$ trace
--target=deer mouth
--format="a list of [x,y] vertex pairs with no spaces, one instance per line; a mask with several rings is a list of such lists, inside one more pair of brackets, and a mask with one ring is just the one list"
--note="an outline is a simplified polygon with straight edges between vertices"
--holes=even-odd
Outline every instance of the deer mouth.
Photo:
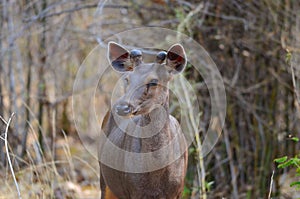
[[132,110],[131,114],[134,116],[148,114],[150,109],[149,108],[149,104],[147,103],[143,103],[139,105],[134,109]]
[[135,116],[138,115],[143,114],[145,111],[145,106],[142,104],[137,105],[134,109],[133,109],[131,114]]
[[137,115],[138,114],[138,110],[136,110],[132,112],[132,115]]
[[139,106],[137,107],[133,110],[131,114],[134,116],[139,115],[141,111],[141,107]]

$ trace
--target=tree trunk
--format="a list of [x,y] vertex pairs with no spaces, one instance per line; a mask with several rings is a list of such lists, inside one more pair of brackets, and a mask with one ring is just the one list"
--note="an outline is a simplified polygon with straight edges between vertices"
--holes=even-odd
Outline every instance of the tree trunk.
[[[42,151],[44,151],[44,145],[42,129],[43,125],[43,121],[44,105],[46,97],[46,84],[44,75],[46,64],[46,18],[42,17],[40,21],[43,27],[43,31],[41,36],[40,47],[40,67],[38,72],[39,74],[38,93],[39,99],[38,116],[38,120],[40,127],[38,133],[39,138],[39,143]],[[43,0],[42,5],[42,10],[45,10],[47,7],[47,1]]]

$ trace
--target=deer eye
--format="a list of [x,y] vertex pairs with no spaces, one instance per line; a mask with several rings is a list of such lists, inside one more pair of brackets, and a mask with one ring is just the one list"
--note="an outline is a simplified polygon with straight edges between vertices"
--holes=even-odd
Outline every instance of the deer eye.
[[158,79],[153,79],[146,85],[149,87],[153,86],[157,86],[158,84]]

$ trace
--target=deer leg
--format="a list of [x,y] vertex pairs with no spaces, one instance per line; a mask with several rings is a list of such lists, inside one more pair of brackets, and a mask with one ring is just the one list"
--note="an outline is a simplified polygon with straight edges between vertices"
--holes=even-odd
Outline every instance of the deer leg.
[[101,199],[105,199],[106,185],[106,184],[103,177],[101,170],[101,166],[99,164],[100,170],[100,185],[101,195]]

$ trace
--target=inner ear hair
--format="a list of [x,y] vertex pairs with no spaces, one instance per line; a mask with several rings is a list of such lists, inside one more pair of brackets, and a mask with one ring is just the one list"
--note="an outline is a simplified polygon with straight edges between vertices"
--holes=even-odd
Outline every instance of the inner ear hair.
[[108,45],[108,56],[109,62],[114,70],[118,71],[119,72],[124,72],[133,70],[133,65],[130,58],[130,52],[122,46],[114,42],[109,42]]
[[173,71],[174,74],[182,72],[186,65],[186,55],[183,46],[180,44],[173,44],[175,45],[171,46],[167,53],[167,59],[166,63],[168,67],[169,67],[174,70]]

